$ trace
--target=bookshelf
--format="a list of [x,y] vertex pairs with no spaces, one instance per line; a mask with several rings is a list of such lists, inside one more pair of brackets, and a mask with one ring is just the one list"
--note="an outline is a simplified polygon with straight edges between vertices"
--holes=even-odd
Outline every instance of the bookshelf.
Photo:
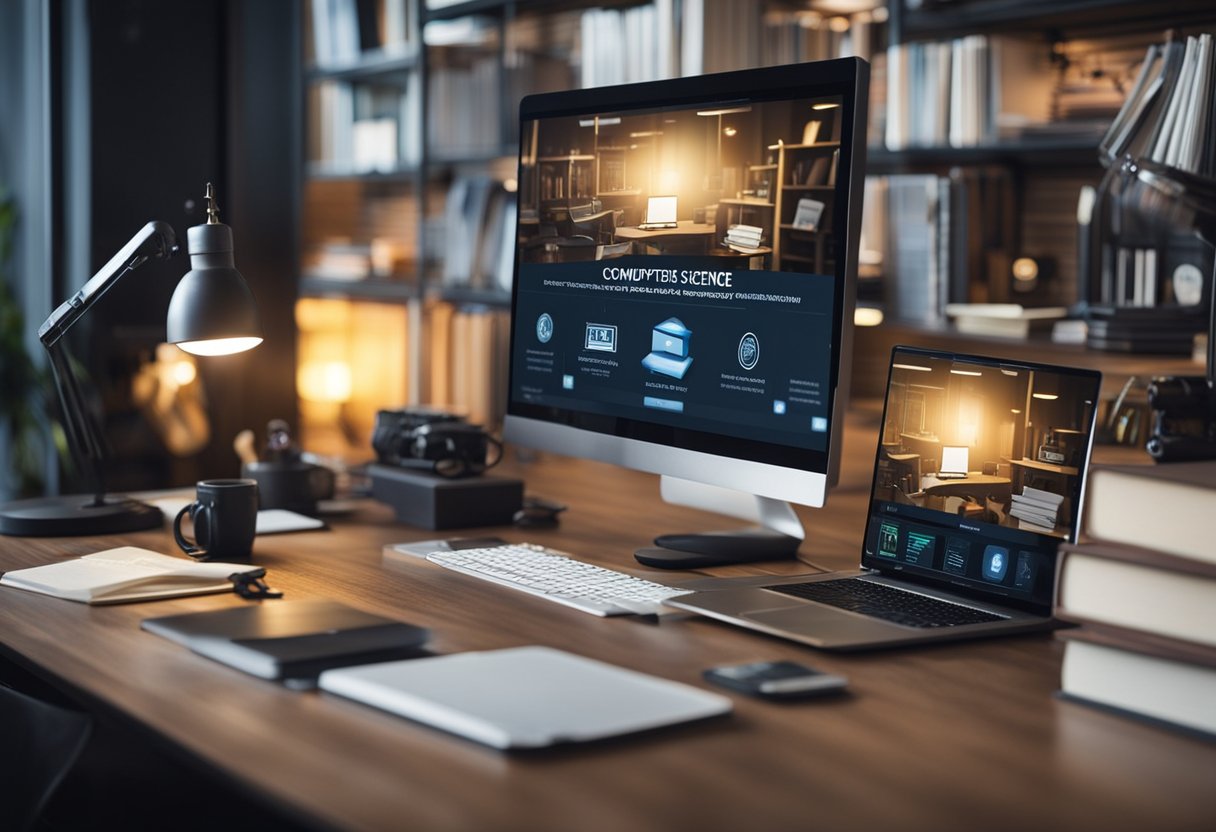
[[[1026,46],[1020,57],[1041,61],[1051,82],[1065,59],[1092,68],[1100,55],[1122,68],[1167,26],[1203,25],[1216,18],[1211,2],[1146,3],[1115,0],[966,0],[947,3],[880,2],[848,16],[794,0],[572,0],[429,2],[422,0],[305,0],[307,147],[350,148],[348,161],[310,153],[304,177],[302,298],[363,309],[389,306],[387,342],[405,344],[402,378],[381,379],[379,407],[421,402],[469,408],[457,388],[500,384],[500,370],[490,364],[475,370],[481,381],[471,383],[465,361],[479,362],[458,341],[480,320],[491,321],[476,338],[490,344],[501,336],[510,287],[499,272],[452,266],[467,232],[484,238],[493,209],[453,232],[455,196],[489,187],[487,205],[530,204],[538,195],[587,197],[635,225],[655,184],[637,180],[648,164],[646,141],[624,141],[607,125],[597,125],[590,138],[562,148],[537,148],[525,134],[522,169],[517,173],[519,131],[515,104],[522,94],[839,56],[846,49],[874,63],[868,171],[873,177],[935,176],[956,219],[980,203],[990,208],[974,212],[980,241],[963,255],[969,267],[951,278],[969,300],[1014,301],[1030,306],[1073,305],[1081,295],[1076,238],[1077,193],[1100,180],[1096,132],[996,130],[959,147],[946,140],[885,145],[892,97],[888,46],[940,43],[974,35],[1011,38]],[[771,153],[755,153],[719,183],[718,219],[762,226],[774,266],[794,272],[830,268],[832,207],[828,185],[809,181],[809,164],[835,150],[828,121],[818,141],[786,135]],[[342,60],[317,61],[312,10],[338,6],[396,28],[391,47],[345,53]],[[313,115],[337,108],[350,120],[395,121],[395,153],[353,159],[353,136],[332,133]],[[936,342],[973,343],[942,320],[898,321],[886,273],[888,323]],[[352,241],[355,251],[335,250],[366,266],[362,278],[314,268],[329,239]],[[1010,263],[1025,255],[1043,265],[1039,279],[1025,292],[1010,279]],[[807,198],[826,203],[816,231],[793,228],[799,200]],[[501,396],[476,393],[477,409],[493,424]],[[871,212],[862,227],[895,229],[900,218]],[[890,252],[882,267],[862,258],[865,275],[890,271]],[[375,409],[368,402],[355,421],[358,435]],[[885,204],[887,191],[867,189],[867,203]],[[361,313],[344,318],[363,328]],[[521,214],[524,229],[537,219]]]
[[[963,238],[982,253],[947,252],[916,265],[900,259],[898,243],[885,253],[884,284],[890,317],[904,317],[898,297],[930,294],[946,302],[1009,301],[1029,306],[1066,306],[1082,312],[1093,296],[1094,274],[1108,269],[1079,241],[1078,224],[1088,192],[1102,191],[1105,171],[1099,159],[1099,143],[1122,101],[1149,44],[1162,41],[1168,27],[1182,36],[1216,28],[1216,6],[1189,0],[1167,5],[1121,0],[1064,0],[1060,2],[981,0],[934,4],[902,1],[890,4],[885,74],[891,86],[878,112],[881,128],[872,137],[868,172],[884,178],[884,193],[893,194],[898,180],[917,188],[917,177],[938,177],[940,193],[930,200],[937,240]],[[984,56],[978,61],[961,65],[990,75],[990,98],[957,95],[958,76],[935,75],[932,65],[943,54],[957,66],[970,47]],[[966,227],[968,201],[958,195],[975,187],[959,181],[962,176],[979,182],[980,191],[998,187],[1001,210]],[[946,105],[951,119],[960,100],[985,105],[984,117],[967,132],[950,120],[916,116],[922,109],[938,115]],[[1021,257],[1035,261],[1037,278],[1019,281],[1012,264]],[[1181,239],[1155,235],[1158,249],[1188,249]],[[1036,92],[1037,103],[1006,83],[1012,76]],[[1001,229],[994,241],[967,239],[988,228]],[[920,323],[935,326],[944,323],[939,303],[935,314]],[[1210,255],[1197,267],[1210,275]],[[904,224],[891,215],[889,229]],[[1202,260],[1204,255],[1188,251],[1184,256]],[[918,284],[909,289],[899,285],[910,280]],[[1141,349],[1154,349],[1147,339]]]

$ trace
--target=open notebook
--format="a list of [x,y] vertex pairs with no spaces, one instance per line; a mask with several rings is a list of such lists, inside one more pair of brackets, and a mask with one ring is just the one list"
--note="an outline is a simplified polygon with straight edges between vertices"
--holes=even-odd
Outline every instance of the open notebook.
[[182,557],[172,557],[141,548],[128,546],[108,550],[57,563],[6,572],[0,578],[1,585],[96,605],[233,591],[231,576],[262,569],[250,564],[193,561]]

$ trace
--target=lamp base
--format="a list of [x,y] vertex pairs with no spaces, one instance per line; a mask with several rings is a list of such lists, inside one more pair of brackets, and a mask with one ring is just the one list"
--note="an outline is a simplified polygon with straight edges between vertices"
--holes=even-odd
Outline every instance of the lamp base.
[[115,534],[157,528],[162,525],[164,516],[160,509],[133,499],[124,497],[106,497],[100,503],[87,494],[29,499],[0,504],[0,534],[14,536],[78,536]]

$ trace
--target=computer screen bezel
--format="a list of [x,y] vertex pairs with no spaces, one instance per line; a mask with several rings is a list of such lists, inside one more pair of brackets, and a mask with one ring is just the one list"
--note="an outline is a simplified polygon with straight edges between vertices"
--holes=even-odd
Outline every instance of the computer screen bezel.
[[[838,211],[834,245],[837,265],[832,340],[839,353],[831,363],[828,396],[831,412],[826,450],[822,451],[658,424],[628,417],[611,417],[516,401],[513,396],[516,368],[510,366],[504,435],[510,441],[708,483],[814,506],[823,505],[827,483],[836,481],[844,405],[847,401],[860,224],[864,181],[869,65],[859,57],[834,60],[625,85],[527,96],[520,104],[520,139],[532,120],[655,109],[688,109],[705,106],[840,96],[842,114],[836,197],[847,201],[847,211]],[[511,306],[513,323],[518,305],[521,258],[516,254]],[[512,355],[518,331],[512,325]],[[714,467],[726,459],[734,465]]]

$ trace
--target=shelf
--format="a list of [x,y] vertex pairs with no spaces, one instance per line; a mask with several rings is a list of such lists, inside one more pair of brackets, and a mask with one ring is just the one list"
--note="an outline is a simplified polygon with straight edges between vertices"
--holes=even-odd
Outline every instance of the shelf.
[[433,156],[428,159],[428,164],[446,166],[475,165],[482,165],[494,163],[506,158],[514,158],[518,156],[518,149],[514,146],[504,146],[499,148],[487,150],[482,153],[470,153],[457,156]]
[[786,151],[797,150],[818,150],[837,149],[841,146],[839,141],[832,141],[828,142],[820,142],[809,144],[776,144],[768,146],[767,150],[777,150],[782,148]]
[[410,71],[418,67],[418,57],[416,49],[398,54],[388,54],[381,52],[365,52],[357,62],[337,67],[314,67],[309,69],[306,76],[309,82],[330,81],[375,81],[387,83],[407,78]]
[[735,206],[753,207],[760,208],[771,208],[776,207],[774,203],[770,201],[754,199],[746,199],[729,198],[718,200],[718,204],[723,204]]
[[786,191],[818,191],[835,192],[835,185],[785,185],[781,188]]
[[415,166],[402,166],[396,169],[388,171],[356,171],[331,165],[315,163],[310,163],[307,170],[307,177],[312,180],[351,181],[380,182],[407,182],[419,178],[419,169]]
[[783,224],[778,227],[782,230],[796,231],[808,234],[831,234],[831,229],[818,228],[810,229],[798,227],[791,224]]
[[411,283],[370,278],[359,280],[351,280],[328,278],[321,276],[307,275],[300,278],[299,289],[301,297],[324,297],[399,303],[406,303],[416,298],[418,293],[415,285]]
[[428,298],[436,299],[445,302],[460,305],[482,305],[497,308],[509,308],[511,301],[511,292],[503,289],[452,285],[439,285],[428,291]]
[[570,2],[570,0],[530,0],[523,2],[516,0],[465,0],[436,8],[423,10],[422,18],[423,22],[449,20],[475,15],[488,16],[513,16],[524,13],[534,14],[566,11],[591,7],[623,7],[640,5],[642,0],[599,0],[595,2]]
[[1099,163],[1096,138],[1087,137],[1079,139],[1034,140],[968,147],[911,147],[895,151],[874,147],[867,149],[867,173],[894,172],[904,168],[921,166],[993,163],[1072,167],[1083,165],[1098,167]]
[[1010,30],[1035,31],[1064,29],[1090,32],[1135,29],[1154,31],[1184,23],[1216,20],[1216,9],[1210,0],[1175,0],[1165,7],[1159,2],[1116,0],[971,0],[945,7],[904,11],[902,40],[936,40],[988,30]]

